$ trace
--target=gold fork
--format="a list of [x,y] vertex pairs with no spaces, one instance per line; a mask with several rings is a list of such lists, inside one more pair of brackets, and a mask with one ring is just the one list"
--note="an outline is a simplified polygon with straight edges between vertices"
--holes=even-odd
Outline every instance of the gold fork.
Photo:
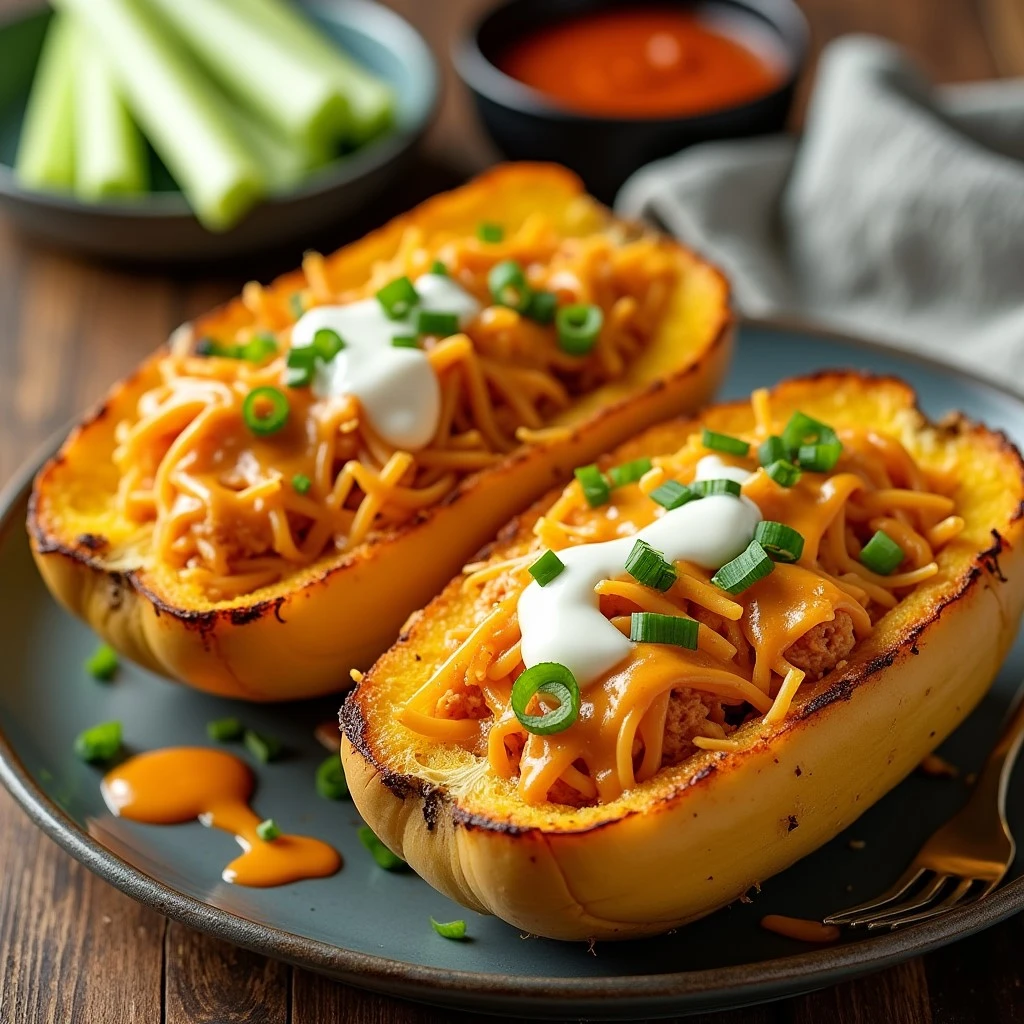
[[952,909],[979,901],[996,889],[1014,860],[1015,846],[1005,815],[1006,794],[1010,777],[1024,738],[1024,691],[1021,690],[998,742],[988,757],[967,805],[927,840],[901,878],[888,890],[877,898],[826,917],[823,923],[855,927],[866,926],[868,930],[892,929],[936,917]]

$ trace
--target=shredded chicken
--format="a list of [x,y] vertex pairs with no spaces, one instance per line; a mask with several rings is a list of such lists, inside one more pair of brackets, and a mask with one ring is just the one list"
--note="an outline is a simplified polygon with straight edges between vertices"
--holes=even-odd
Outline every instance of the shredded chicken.
[[725,738],[734,727],[726,723],[721,703],[713,698],[698,693],[688,688],[678,688],[671,692],[666,718],[662,754],[662,766],[680,764],[699,749],[693,743],[694,737]]
[[791,645],[784,657],[793,665],[805,671],[811,680],[818,679],[847,657],[856,643],[852,618],[848,613],[838,610],[833,620],[820,623]]
[[477,685],[468,685],[462,689],[449,688],[438,700],[435,710],[436,717],[443,719],[469,719],[478,720],[487,716],[489,712],[481,690]]

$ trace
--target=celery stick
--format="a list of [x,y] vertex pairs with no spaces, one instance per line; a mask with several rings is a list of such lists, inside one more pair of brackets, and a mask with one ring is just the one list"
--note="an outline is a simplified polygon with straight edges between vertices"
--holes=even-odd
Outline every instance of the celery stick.
[[279,133],[318,145],[337,143],[347,134],[348,104],[334,79],[306,61],[303,55],[281,45],[278,40],[252,23],[247,7],[238,9],[224,0],[149,0],[185,42],[202,60],[210,74],[236,99],[250,108]]
[[75,123],[75,191],[81,200],[95,202],[109,197],[139,194],[148,188],[148,163],[141,136],[118,92],[115,80],[102,55],[88,38],[79,37],[76,48]]
[[254,30],[259,30],[282,47],[286,47],[300,58],[309,68],[322,72],[335,82],[348,101],[351,140],[358,145],[391,126],[394,114],[394,95],[389,85],[351,59],[329,40],[295,8],[282,0],[219,0],[222,4],[231,6],[246,17]]
[[89,34],[83,43],[99,46],[116,78],[129,109],[181,187],[200,221],[211,230],[226,230],[241,218],[266,191],[266,180],[254,156],[245,145],[209,79],[195,68],[188,53],[171,39],[162,23],[137,0],[54,0],[61,9],[75,15]]
[[75,42],[73,28],[64,16],[54,13],[49,24],[37,66],[21,133],[15,164],[16,175],[26,187],[69,192],[73,188],[75,176],[74,129],[74,68]]
[[264,173],[271,194],[284,194],[294,190],[312,171],[326,164],[334,154],[334,150],[311,142],[284,138],[275,134],[272,130],[254,116],[236,106],[232,110],[235,127],[257,159]]

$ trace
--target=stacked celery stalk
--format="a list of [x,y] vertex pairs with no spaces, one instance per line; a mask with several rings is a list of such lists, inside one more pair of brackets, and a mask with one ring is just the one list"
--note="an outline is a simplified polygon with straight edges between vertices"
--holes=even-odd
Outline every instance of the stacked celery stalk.
[[230,229],[261,197],[288,192],[315,168],[387,131],[393,118],[393,97],[389,87],[326,40],[287,0],[53,0],[55,8],[34,79],[15,167],[20,180],[30,188],[71,192],[86,202],[141,194],[149,188],[146,138],[176,180],[200,221],[213,231]]

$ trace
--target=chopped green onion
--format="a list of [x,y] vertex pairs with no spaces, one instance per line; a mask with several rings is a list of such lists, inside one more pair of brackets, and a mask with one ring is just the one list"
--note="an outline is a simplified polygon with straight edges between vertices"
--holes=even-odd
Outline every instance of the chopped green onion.
[[301,292],[294,292],[289,297],[289,307],[292,314],[296,320],[302,317],[306,310],[303,296]]
[[630,641],[672,645],[696,651],[698,645],[698,621],[688,617],[648,612],[635,612],[631,614],[630,631]]
[[392,347],[401,348],[408,348],[417,349],[420,347],[418,337],[410,335],[400,335],[392,337],[391,342]]
[[777,460],[766,467],[766,473],[771,479],[781,486],[787,488],[794,486],[799,481],[801,474],[800,469],[790,462],[783,460]]
[[270,842],[277,839],[281,836],[281,832],[273,819],[265,819],[256,826],[256,833],[259,839],[266,842]]
[[701,498],[714,495],[728,495],[739,497],[741,493],[741,483],[728,478],[718,478],[714,479],[695,481],[689,485],[691,491]]
[[244,422],[253,433],[263,437],[275,433],[284,428],[289,416],[290,408],[287,397],[278,389],[272,386],[261,386],[250,391],[242,402],[242,414]]
[[599,306],[586,304],[573,304],[558,308],[555,317],[558,345],[563,351],[575,356],[586,356],[597,343],[603,323],[603,312]]
[[905,557],[905,551],[882,530],[876,532],[860,552],[859,558],[862,564],[871,571],[879,575],[888,576],[899,567]]
[[254,364],[261,364],[278,353],[278,345],[276,339],[271,334],[262,333],[254,335],[248,342],[238,347],[238,357]]
[[829,472],[834,468],[842,452],[842,444],[838,440],[830,442],[825,442],[812,445],[802,445],[797,452],[797,460],[801,469],[817,472]]
[[407,868],[406,862],[391,851],[376,835],[369,826],[364,825],[359,828],[358,835],[361,842],[369,851],[379,867],[392,872],[402,871]]
[[678,574],[675,566],[664,557],[663,553],[655,549],[642,539],[637,539],[625,563],[626,572],[640,583],[661,592],[668,590],[676,581]]
[[833,428],[798,411],[793,413],[782,433],[782,442],[792,457],[802,446],[836,442],[838,438]]
[[502,226],[492,222],[483,222],[478,225],[476,233],[478,238],[482,241],[489,243],[500,243],[504,238],[504,230]]
[[705,427],[702,431],[702,445],[708,449],[738,456],[746,456],[749,452],[750,444],[733,436],[713,431]]
[[335,754],[330,756],[321,763],[316,772],[315,781],[317,793],[324,799],[339,800],[349,795],[349,791],[347,781],[339,755]]
[[650,498],[670,511],[702,496],[688,487],[674,480],[668,480],[650,493]]
[[[543,662],[526,669],[516,680],[512,687],[511,702],[513,711],[519,721],[528,732],[539,735],[549,735],[563,731],[571,726],[578,718],[581,698],[577,682],[571,671],[564,665],[554,662]],[[528,714],[527,708],[534,696],[542,694],[558,701],[558,707],[539,715]]]
[[430,919],[433,930],[439,935],[450,940],[463,940],[466,936],[467,926],[464,920],[457,920],[445,923],[436,921],[432,916]]
[[639,458],[610,468],[607,474],[608,480],[613,487],[619,487],[639,481],[652,467],[651,458]]
[[217,742],[232,742],[241,739],[245,731],[243,724],[237,717],[226,717],[207,722],[206,731],[209,738]]
[[425,310],[420,310],[417,319],[417,330],[420,335],[432,335],[443,338],[448,337],[458,332],[459,328],[458,317],[456,313]]
[[431,266],[430,273],[439,276],[448,276],[448,268],[441,260],[435,259]]
[[283,746],[280,741],[275,738],[246,729],[243,738],[246,749],[262,763],[270,763],[278,759],[283,751]]
[[488,285],[491,296],[495,304],[511,308],[521,313],[525,313],[529,310],[532,300],[532,293],[520,264],[514,260],[504,260],[494,265],[488,275]]
[[527,317],[540,324],[546,325],[551,323],[555,317],[557,305],[557,294],[547,291],[537,291],[532,294],[530,305],[526,313]]
[[539,586],[544,587],[560,575],[566,566],[554,551],[547,550],[539,559],[529,566],[529,572]]
[[767,467],[778,461],[788,460],[789,452],[781,438],[776,435],[771,435],[759,446],[758,455],[760,465]]
[[316,351],[311,347],[290,348],[286,358],[286,369],[285,384],[291,388],[299,388],[311,386],[314,377],[316,360]]
[[411,280],[405,275],[390,282],[379,290],[376,294],[378,300],[388,318],[394,320],[401,319],[407,316],[419,301],[419,296]]
[[119,658],[114,648],[107,644],[100,644],[86,660],[85,665],[86,670],[93,678],[103,681],[110,681],[116,673],[119,667]]
[[755,529],[754,538],[774,561],[789,562],[797,562],[802,555],[804,546],[804,538],[798,531],[783,523],[767,520],[758,523]]
[[305,474],[297,473],[292,476],[292,486],[295,492],[301,495],[307,494],[311,488],[312,482],[310,478]]
[[576,468],[573,473],[581,486],[589,507],[596,508],[608,502],[610,495],[610,488],[607,480],[594,464],[585,466]]
[[316,356],[324,362],[331,362],[345,346],[343,339],[335,330],[328,328],[321,328],[315,331],[312,341],[312,348]]
[[719,569],[711,579],[712,584],[731,594],[738,594],[769,574],[773,571],[774,563],[757,540],[752,540],[746,549],[738,556]]
[[99,763],[112,760],[121,750],[122,738],[122,726],[118,720],[98,724],[81,732],[74,741],[74,751],[77,756],[88,763]]

